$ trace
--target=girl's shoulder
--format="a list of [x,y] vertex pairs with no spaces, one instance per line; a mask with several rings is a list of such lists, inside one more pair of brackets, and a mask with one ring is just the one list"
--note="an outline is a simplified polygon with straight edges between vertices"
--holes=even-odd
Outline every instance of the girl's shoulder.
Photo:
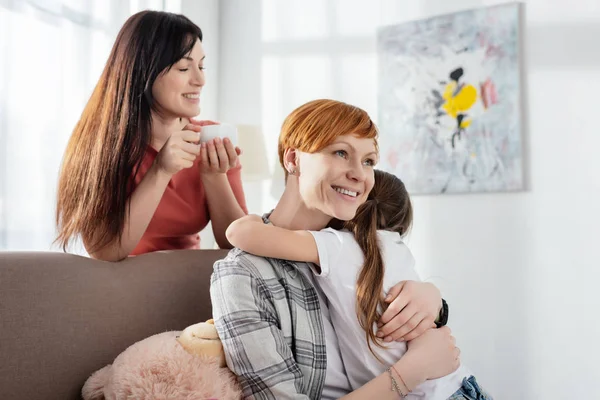
[[354,242],[354,235],[351,231],[344,229],[335,229],[330,227],[317,231],[310,231],[313,235],[316,241],[323,240],[329,243],[334,242],[341,244],[350,242]]
[[402,238],[399,233],[385,230],[378,230],[377,233],[378,233],[378,237],[380,241],[384,241],[387,243],[393,243],[404,244],[404,242]]
[[[343,229],[326,228],[319,231],[317,235],[314,235],[317,240],[320,238],[325,238],[329,241],[333,240],[342,244],[355,243],[356,241],[353,232]],[[385,245],[390,245],[397,244],[404,245],[404,242],[398,233],[384,230],[378,230],[377,232],[379,241]]]

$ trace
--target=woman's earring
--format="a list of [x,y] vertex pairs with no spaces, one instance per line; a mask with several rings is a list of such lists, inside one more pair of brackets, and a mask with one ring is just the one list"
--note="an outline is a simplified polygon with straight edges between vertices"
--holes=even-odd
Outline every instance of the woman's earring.
[[296,169],[291,169],[293,170],[289,171],[290,176],[291,175],[295,175],[296,173]]

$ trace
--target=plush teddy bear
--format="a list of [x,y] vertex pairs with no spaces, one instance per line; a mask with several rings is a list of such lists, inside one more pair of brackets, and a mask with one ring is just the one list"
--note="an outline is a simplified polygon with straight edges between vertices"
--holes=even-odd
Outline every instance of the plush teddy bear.
[[82,389],[83,400],[165,400],[169,399],[204,400],[208,399],[233,400],[241,399],[241,392],[236,379],[230,370],[225,367],[225,359],[222,346],[213,323],[209,321],[187,327],[183,332],[174,331],[162,333],[149,337],[132,345],[119,355],[112,364],[105,367],[92,374]]

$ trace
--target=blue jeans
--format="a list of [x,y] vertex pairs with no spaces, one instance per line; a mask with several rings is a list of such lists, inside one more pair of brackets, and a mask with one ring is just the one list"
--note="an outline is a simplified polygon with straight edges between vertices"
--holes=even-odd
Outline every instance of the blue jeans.
[[464,378],[462,383],[462,387],[451,396],[447,400],[494,400],[491,396],[484,392],[477,382],[474,376],[468,378]]

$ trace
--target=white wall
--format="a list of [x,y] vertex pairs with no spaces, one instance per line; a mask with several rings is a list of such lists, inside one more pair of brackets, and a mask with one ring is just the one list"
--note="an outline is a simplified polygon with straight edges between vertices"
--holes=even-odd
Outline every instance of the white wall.
[[185,15],[189,18],[201,28],[203,35],[203,46],[206,54],[205,67],[206,84],[202,91],[201,102],[201,119],[218,119],[219,115],[218,108],[219,90],[218,90],[220,75],[219,71],[221,47],[220,42],[219,0],[181,0],[181,13]]
[[[600,91],[600,1],[532,0],[526,2],[525,57],[525,147],[528,190],[518,193],[429,196],[415,196],[415,227],[409,241],[423,275],[439,285],[451,306],[451,325],[463,353],[463,361],[474,370],[482,382],[499,399],[570,399],[595,397],[600,379],[600,344],[599,298],[595,289],[600,278],[596,225],[600,220],[600,180],[595,176],[600,170],[600,158],[593,154],[600,146],[600,133],[595,119]],[[218,116],[223,120],[264,124],[271,146],[283,117],[303,100],[326,95],[360,104],[377,118],[371,99],[376,98],[376,71],[368,62],[352,80],[337,73],[341,61],[335,57],[341,51],[373,58],[375,51],[373,20],[387,24],[501,2],[495,1],[454,0],[302,1],[303,9],[326,7],[333,21],[325,21],[321,26],[357,24],[359,36],[293,39],[276,43],[262,41],[269,32],[260,22],[276,11],[275,1],[224,0],[219,3],[219,47],[221,58],[219,67]],[[274,54],[293,54],[332,54],[330,79],[321,80],[320,72],[308,69],[298,76],[293,62],[277,64],[285,70],[277,76],[262,71],[264,60]],[[274,98],[267,85],[284,75],[291,76],[285,84],[304,86],[303,96]],[[321,23],[317,12],[302,22],[309,31]],[[264,210],[275,200],[260,192]],[[352,21],[332,10],[341,5]],[[293,11],[297,1],[286,1],[284,7]],[[358,88],[359,93],[347,93],[348,87]]]

